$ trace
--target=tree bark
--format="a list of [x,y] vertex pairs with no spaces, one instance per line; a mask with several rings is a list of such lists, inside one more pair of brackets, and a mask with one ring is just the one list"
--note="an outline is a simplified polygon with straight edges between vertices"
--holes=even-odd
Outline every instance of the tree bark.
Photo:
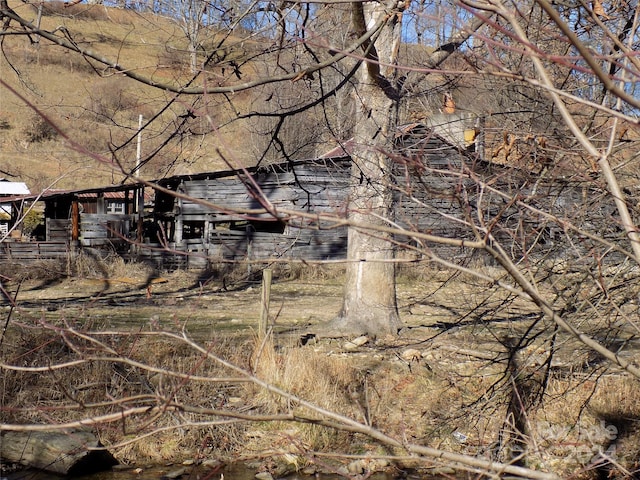
[[376,225],[386,225],[393,220],[392,159],[390,155],[393,149],[398,115],[398,93],[390,80],[394,76],[400,38],[402,3],[391,2],[386,6],[377,4],[370,10],[361,3],[353,3],[352,8],[352,20],[358,35],[364,35],[367,25],[374,25],[383,14],[388,18],[376,38],[364,45],[364,62],[360,69],[360,86],[356,89],[357,119],[354,134],[355,146],[353,151],[352,184],[349,202],[349,219],[359,225],[366,224],[371,225],[371,229],[348,228],[348,260],[342,310],[329,328],[347,334],[397,334],[401,324],[397,309],[395,283],[395,249],[390,235],[375,231]]

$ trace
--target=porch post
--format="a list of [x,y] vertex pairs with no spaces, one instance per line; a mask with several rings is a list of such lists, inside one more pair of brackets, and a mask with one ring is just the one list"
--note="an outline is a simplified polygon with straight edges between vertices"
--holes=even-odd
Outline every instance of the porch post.
[[79,239],[80,222],[79,213],[79,207],[77,199],[72,201],[71,220],[71,236],[72,236],[71,240],[74,242]]

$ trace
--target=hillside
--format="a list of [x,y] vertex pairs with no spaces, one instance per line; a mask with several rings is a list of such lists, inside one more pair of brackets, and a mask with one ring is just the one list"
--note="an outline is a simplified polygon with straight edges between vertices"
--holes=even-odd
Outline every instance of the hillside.
[[[225,168],[216,149],[232,151],[234,161],[251,163],[252,152],[235,124],[233,130],[222,128],[213,132],[215,126],[208,118],[223,123],[227,118],[228,105],[185,96],[178,98],[167,110],[161,111],[175,95],[136,82],[44,40],[37,43],[22,34],[5,37],[4,55],[0,60],[1,78],[42,113],[63,132],[58,133],[21,100],[4,87],[0,94],[0,176],[27,182],[33,192],[51,186],[58,188],[78,188],[117,183],[123,179],[118,163],[127,171],[135,165],[137,127],[141,115],[145,121],[157,115],[157,120],[142,134],[142,153],[143,159],[166,141],[166,146],[143,167],[141,176],[151,179],[169,174]],[[169,19],[139,12],[81,4],[66,8],[61,2],[46,2],[41,23],[43,29],[54,29],[83,48],[88,48],[156,80],[182,82],[189,77],[188,61],[183,34],[177,24]],[[14,2],[15,11],[27,18],[36,19],[36,12],[28,5]],[[189,130],[180,130],[180,119],[187,115],[202,117],[189,125]],[[237,108],[242,105],[243,97],[233,99]],[[92,160],[89,152],[101,156],[101,161]],[[205,115],[192,108],[206,109]]]
[[[0,57],[0,78],[33,106],[0,86],[0,177],[26,182],[34,193],[46,187],[79,188],[120,183],[136,166],[138,125],[141,117],[147,126],[141,136],[142,178],[155,179],[169,175],[200,172],[273,161],[308,158],[334,148],[336,139],[348,139],[354,119],[354,103],[350,85],[326,97],[322,104],[310,109],[305,107],[344,81],[350,66],[349,59],[317,75],[216,95],[179,95],[137,82],[100,63],[43,40],[24,35],[15,23],[10,35],[3,36],[3,53]],[[484,117],[484,149],[487,160],[537,171],[551,164],[559,175],[588,172],[594,168],[554,112],[549,99],[523,84],[469,75],[469,59],[463,54],[450,57],[437,74],[417,70],[407,77],[401,114],[405,122],[421,121],[441,108],[443,95],[452,93],[459,111],[469,113],[469,118]],[[93,4],[68,5],[55,1],[43,3],[41,27],[83,48],[88,49],[150,80],[176,86],[185,85],[191,78],[187,40],[180,24],[167,16]],[[212,59],[190,85],[195,87],[226,86],[249,82],[259,77],[290,74],[314,62],[326,60],[331,51],[320,44],[311,55],[295,41],[283,46],[278,40],[238,28],[231,33],[210,28],[203,37],[199,60]],[[625,126],[612,152],[621,183],[634,190],[638,170],[633,160],[638,133]],[[605,126],[593,141],[606,148],[611,118],[583,116],[580,103],[572,107],[580,124]],[[400,52],[406,65],[422,66],[432,50],[420,45],[404,45]],[[36,7],[16,0],[9,3],[22,17],[37,21]],[[36,108],[61,130],[57,132],[31,107]],[[290,119],[282,112],[302,112]]]

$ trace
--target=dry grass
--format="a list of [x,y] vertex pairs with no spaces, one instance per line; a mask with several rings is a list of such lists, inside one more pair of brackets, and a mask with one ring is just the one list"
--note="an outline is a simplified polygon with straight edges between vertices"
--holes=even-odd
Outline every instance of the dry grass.
[[[163,107],[170,97],[157,90],[119,76],[114,76],[102,66],[42,40],[37,48],[26,38],[15,36],[3,45],[4,54],[0,60],[0,68],[8,73],[2,78],[33,103],[71,139],[90,151],[105,155],[106,163],[93,162],[87,169],[87,155],[68,148],[64,139],[44,119],[33,120],[35,113],[19,100],[5,91],[0,115],[0,140],[3,146],[0,156],[0,169],[17,176],[34,191],[50,186],[53,181],[58,188],[83,188],[108,184],[121,179],[118,169],[111,165],[110,144],[118,145],[135,134],[140,113],[148,120]],[[170,52],[185,52],[185,40],[178,26],[165,18],[128,10],[80,4],[69,7],[62,2],[46,2],[42,28],[64,28],[79,45],[118,61],[141,74],[163,81],[179,81],[188,74],[185,53],[182,63],[167,64],[161,60]],[[223,165],[213,146],[225,145],[241,153],[246,145],[239,145],[239,136],[222,131],[195,142],[199,146],[194,151],[188,139],[172,143],[143,169],[142,174],[151,179],[163,177],[167,165],[181,157],[175,165],[179,169],[183,158],[190,164],[188,168],[203,171],[221,169]],[[149,153],[165,139],[162,127],[146,130],[144,153]],[[160,120],[168,124],[184,112],[190,100],[186,99],[167,111]],[[135,157],[135,141],[133,145],[117,152],[118,161],[132,168]],[[30,18],[34,15],[29,4],[10,2],[17,12]],[[207,113],[226,118],[226,104],[222,103]],[[40,168],[43,163],[47,163],[47,169]]]
[[64,277],[67,271],[66,262],[53,260],[39,261],[33,262],[27,265],[9,262],[0,265],[0,275],[6,279],[10,279],[17,283],[30,280],[39,280],[45,282],[56,280]]
[[[266,414],[293,411],[298,405],[247,383],[221,385],[216,383],[185,381],[116,362],[92,362],[68,369],[63,373],[34,374],[11,372],[3,378],[5,383],[3,406],[10,413],[4,421],[34,423],[63,422],[88,414],[95,415],[112,411],[111,407],[74,411],[63,407],[68,404],[87,405],[107,400],[106,396],[116,398],[145,394],[152,403],[171,398],[175,402],[199,407],[247,411]],[[415,403],[426,385],[420,377],[386,368],[379,372],[366,372],[354,366],[352,359],[307,347],[275,347],[268,342],[261,349],[255,340],[243,343],[223,338],[208,346],[213,353],[247,368],[253,367],[258,377],[319,406],[364,421],[369,421],[393,431],[392,423],[402,424],[414,436]],[[347,453],[360,453],[374,448],[361,439],[355,442],[352,434],[310,425],[296,425],[266,422],[250,426],[236,423],[196,428],[183,427],[185,422],[206,420],[206,416],[183,413],[168,413],[153,424],[157,428],[175,428],[117,449],[116,453],[123,462],[139,463],[143,458],[150,462],[166,462],[192,457],[194,453],[223,455],[238,456],[288,453],[302,455],[306,451],[338,450]],[[184,345],[161,338],[140,338],[124,335],[100,339],[126,357],[172,371],[214,378],[232,374],[214,362],[203,361],[203,357]],[[77,357],[63,340],[44,331],[14,328],[5,343],[4,358],[10,363],[42,364],[54,360],[60,362]],[[127,421],[127,427],[109,424],[98,428],[104,441],[113,444],[141,435],[149,429],[138,430],[145,420],[141,418]],[[89,352],[92,345],[75,339],[73,348]]]
[[[120,255],[107,252],[101,252],[101,256],[96,256],[86,253],[82,253],[74,257],[73,262],[65,259],[36,261],[25,264],[9,262],[0,266],[0,274],[17,284],[26,281],[39,281],[43,282],[60,281],[69,278],[80,280],[84,279],[101,280],[109,280],[128,279],[132,282],[143,284],[150,279],[168,275],[167,272],[159,272],[151,265],[140,262],[128,262]],[[170,274],[177,281],[193,280],[193,275],[185,271],[176,271]]]
[[[201,339],[203,347],[280,388],[322,407],[374,426],[398,439],[482,457],[505,459],[505,447],[499,443],[508,431],[507,406],[512,390],[506,373],[506,349],[482,329],[463,328],[433,336],[434,330],[426,329],[424,339],[417,330],[407,337],[370,344],[356,351],[345,350],[341,342],[327,340],[301,346],[293,339],[279,334],[263,343],[241,331],[213,330]],[[219,383],[182,379],[113,360],[83,364],[64,371],[36,374],[9,372],[3,376],[3,412],[7,421],[32,422],[61,422],[80,416],[115,411],[110,407],[82,410],[77,406],[140,394],[149,405],[161,405],[168,401],[193,407],[259,414],[295,412],[316,416],[295,402],[243,382]],[[310,461],[309,451],[332,451],[356,454],[403,454],[385,448],[363,436],[309,425],[284,422],[220,423],[220,417],[184,411],[168,411],[148,426],[142,417],[99,427],[100,436],[110,446],[140,437],[155,428],[167,429],[114,449],[120,461],[134,464],[179,461],[189,458],[223,457],[230,460],[254,457],[265,463],[277,457],[302,467]],[[570,474],[588,468],[588,460],[576,454],[577,448],[582,454],[608,448],[610,441],[603,433],[608,426],[616,427],[615,456],[627,469],[634,465],[640,443],[635,421],[640,417],[637,382],[596,364],[596,368],[558,369],[550,376],[543,403],[533,403],[527,413],[528,465]],[[148,332],[162,327],[180,331],[183,312],[171,312],[164,306],[161,322],[135,322],[136,329],[98,338],[124,357],[167,370],[212,378],[238,376],[180,342],[163,337],[137,337],[137,330]],[[16,321],[32,322],[22,326],[12,321],[9,335],[3,340],[3,361],[21,365],[44,365],[80,357],[78,352],[97,355],[97,344],[75,339],[72,347],[53,331],[38,324],[39,315],[20,315]],[[542,341],[523,349],[518,384],[521,396],[538,388],[543,379],[539,358],[548,344]],[[100,329],[100,317],[88,310],[76,318],[70,311],[46,319],[53,325]],[[243,296],[237,290],[228,294],[235,302],[224,304],[219,293],[192,308],[246,309],[249,298],[257,302],[255,289]],[[149,273],[141,266],[122,264],[112,265],[109,276],[145,279]],[[185,271],[167,276],[165,285],[194,284]],[[561,361],[576,355],[576,344],[566,341],[556,358]],[[420,349],[420,354],[410,360],[399,359],[408,342]],[[484,353],[485,360],[444,346]],[[99,269],[86,265],[83,271],[100,275]],[[450,285],[457,292],[466,288],[464,282]],[[313,271],[302,271],[300,275],[319,275]],[[207,425],[194,426],[190,423],[207,421]]]
[[114,253],[105,257],[96,257],[82,253],[74,258],[74,262],[71,269],[71,276],[75,278],[109,279],[128,278],[143,279],[158,275],[153,267],[147,264],[138,262],[131,262],[124,260],[121,256]]
[[[323,408],[333,408],[344,403],[345,397],[351,388],[361,389],[362,380],[359,376],[358,371],[344,358],[327,356],[310,348],[293,348],[294,346],[274,348],[272,339],[267,338],[263,344],[257,338],[252,361],[252,368],[257,377],[270,383],[275,386],[314,403]],[[289,402],[268,392],[258,391],[255,398],[265,401],[274,411],[290,407]],[[354,414],[352,407],[350,411],[339,413]]]

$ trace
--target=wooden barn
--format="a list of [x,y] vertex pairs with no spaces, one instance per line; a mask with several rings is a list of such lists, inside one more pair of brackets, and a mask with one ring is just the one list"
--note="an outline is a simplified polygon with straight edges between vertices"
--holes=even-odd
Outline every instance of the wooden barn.
[[[352,165],[348,142],[317,159],[282,163],[256,168],[174,176],[152,182],[159,187],[143,202],[144,185],[134,184],[68,192],[45,192],[42,196],[29,199],[45,202],[43,229],[29,242],[3,242],[0,246],[0,259],[29,260],[73,254],[84,249],[112,252],[151,262],[161,268],[201,268],[220,260],[261,260],[274,259],[333,260],[346,258],[347,229],[314,216],[327,214],[340,218],[346,217],[351,182],[366,181]],[[590,191],[588,178],[568,177],[486,161],[476,135],[457,127],[442,135],[429,125],[416,123],[402,128],[398,132],[391,186],[395,195],[395,224],[407,229],[456,239],[473,239],[479,228],[488,229],[516,259],[535,252],[563,251],[567,243],[567,234],[558,222],[535,211],[541,209],[612,240],[621,235],[619,226],[612,223],[613,209],[598,203],[598,193]],[[452,260],[468,258],[470,252],[463,249],[439,245],[420,245]],[[265,211],[259,198],[266,198],[276,209],[306,213],[283,223]],[[397,243],[419,246],[412,239],[398,237]],[[572,246],[583,242],[584,238],[575,238]]]
[[141,254],[166,262],[169,255],[174,254],[171,261],[196,266],[218,259],[259,259],[276,258],[337,259],[346,257],[346,228],[322,229],[311,219],[285,223],[278,221],[269,213],[239,214],[230,210],[256,210],[264,208],[256,199],[263,195],[276,208],[317,214],[326,213],[344,216],[350,177],[350,159],[345,157],[270,165],[265,168],[177,176],[161,180],[157,184],[167,190],[156,190],[153,211],[145,223],[145,241]]
[[113,252],[120,253],[128,252],[133,242],[141,237],[143,204],[140,200],[143,190],[143,185],[131,184],[73,191],[49,190],[37,195],[27,195],[19,197],[22,202],[34,204],[34,208],[42,211],[42,222],[31,233],[30,238],[9,238],[0,244],[0,259],[26,263],[37,260],[67,258],[82,250],[93,249],[92,252],[101,255]]
[[[348,142],[318,159],[271,165],[264,168],[177,176],[158,181],[153,213],[145,222],[145,243],[141,253],[159,263],[171,261],[196,267],[216,259],[251,260],[282,258],[321,260],[346,258],[347,230],[345,226],[334,227],[328,222],[320,224],[310,217],[282,223],[268,213],[242,215],[234,212],[263,209],[257,198],[264,197],[276,208],[314,214],[327,214],[345,218],[351,181],[369,181],[353,171]],[[400,129],[392,184],[395,194],[395,224],[408,229],[453,238],[473,238],[473,229],[469,228],[465,219],[468,209],[480,209],[482,217],[488,221],[497,215],[501,215],[500,230],[496,228],[494,233],[512,246],[521,239],[513,238],[513,232],[531,230],[535,232],[537,244],[547,249],[553,246],[558,235],[557,227],[545,223],[544,219],[519,216],[517,208],[510,206],[507,216],[504,210],[508,201],[500,195],[484,192],[477,179],[490,181],[506,195],[533,193],[555,212],[583,201],[582,187],[574,181],[537,182],[531,172],[525,172],[483,161],[478,154],[474,139],[467,134],[468,143],[456,144],[424,124],[413,124]],[[469,256],[469,252],[455,248],[435,245],[429,247],[450,258]],[[416,244],[407,238],[396,238],[399,243]]]

